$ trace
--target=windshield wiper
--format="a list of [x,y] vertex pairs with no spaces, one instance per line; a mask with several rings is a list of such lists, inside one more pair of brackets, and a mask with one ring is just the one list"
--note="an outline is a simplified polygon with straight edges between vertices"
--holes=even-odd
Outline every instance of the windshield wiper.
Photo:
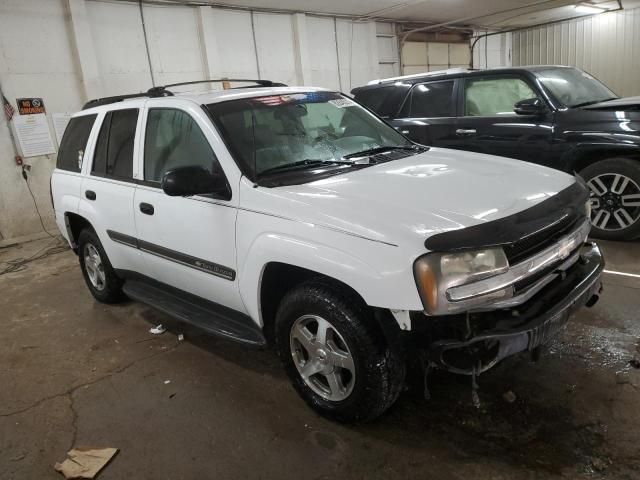
[[618,97],[609,97],[611,98],[600,99],[602,100],[589,101],[581,103],[571,106],[571,108],[578,108],[596,104],[604,102],[618,99]]
[[273,167],[266,169],[259,173],[259,175],[270,174],[270,173],[287,171],[322,165],[327,165],[344,164],[353,165],[354,162],[343,161],[339,160],[330,160],[308,159],[298,161]]
[[387,146],[382,146],[369,149],[357,152],[352,153],[344,156],[342,158],[346,159],[369,156],[388,151],[395,150],[420,150],[420,147],[416,145],[394,146],[389,145]]

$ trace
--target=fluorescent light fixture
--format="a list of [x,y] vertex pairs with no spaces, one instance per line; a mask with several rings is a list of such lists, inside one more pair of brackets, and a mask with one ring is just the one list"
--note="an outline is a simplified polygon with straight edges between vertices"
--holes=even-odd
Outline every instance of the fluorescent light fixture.
[[601,13],[605,11],[605,9],[593,5],[587,4],[579,4],[575,6],[575,11],[579,13],[588,14],[597,14]]

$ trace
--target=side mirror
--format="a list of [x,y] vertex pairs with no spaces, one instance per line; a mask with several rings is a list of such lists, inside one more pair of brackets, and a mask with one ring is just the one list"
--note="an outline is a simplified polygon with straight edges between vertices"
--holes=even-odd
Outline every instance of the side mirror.
[[187,196],[211,194],[223,199],[229,199],[231,195],[230,189],[225,177],[221,174],[213,174],[202,166],[186,166],[167,171],[163,176],[161,186],[166,195],[173,196]]
[[522,100],[514,104],[514,112],[519,115],[540,115],[546,112],[546,108],[542,101],[538,98],[531,98]]

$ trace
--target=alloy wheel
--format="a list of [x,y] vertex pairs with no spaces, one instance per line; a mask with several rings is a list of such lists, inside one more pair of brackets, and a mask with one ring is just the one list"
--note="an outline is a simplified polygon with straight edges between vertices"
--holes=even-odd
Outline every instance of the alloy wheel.
[[601,230],[614,231],[628,228],[640,219],[640,186],[633,180],[625,175],[613,173],[606,173],[591,178],[587,183],[590,189],[591,213],[591,220],[593,225]]
[[93,287],[100,291],[104,290],[106,283],[106,277],[103,263],[99,253],[95,246],[90,243],[86,243],[84,250],[84,263],[87,274]]
[[325,399],[331,401],[341,401],[347,398],[352,392],[356,378],[353,358],[343,337],[328,321],[321,317],[314,315],[305,315],[298,318],[292,325],[290,333],[290,347],[294,363],[300,375],[308,387]]

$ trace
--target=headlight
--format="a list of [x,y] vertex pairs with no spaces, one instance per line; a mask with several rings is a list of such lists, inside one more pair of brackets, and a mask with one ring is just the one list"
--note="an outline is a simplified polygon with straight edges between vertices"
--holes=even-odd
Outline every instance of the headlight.
[[414,265],[414,274],[426,312],[430,314],[448,314],[467,310],[497,299],[509,297],[513,293],[513,288],[506,288],[493,292],[483,293],[471,298],[457,298],[448,290],[453,287],[464,285],[501,274],[507,272],[509,268],[508,260],[502,248],[491,248],[475,251],[467,251],[452,253],[431,253],[419,258]]

